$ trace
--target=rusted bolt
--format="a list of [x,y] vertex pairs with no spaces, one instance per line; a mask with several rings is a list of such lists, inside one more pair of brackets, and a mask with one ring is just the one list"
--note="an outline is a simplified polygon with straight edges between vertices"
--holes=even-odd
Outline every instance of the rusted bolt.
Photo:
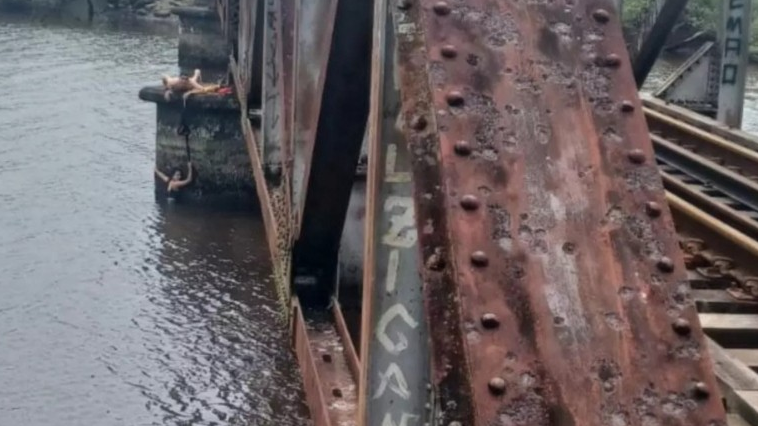
[[670,273],[674,271],[674,263],[672,259],[668,257],[664,256],[657,261],[657,267],[661,272]]
[[630,112],[634,111],[635,107],[633,103],[629,100],[625,100],[621,102],[621,106],[620,108],[622,112]]
[[673,322],[672,327],[675,332],[680,335],[689,335],[691,331],[691,327],[690,323],[687,319],[683,318],[678,318]]
[[397,8],[401,10],[407,10],[411,8],[411,1],[409,0],[398,0],[397,3]]
[[654,201],[650,201],[646,203],[645,208],[647,215],[653,218],[656,218],[660,216],[662,212],[662,208],[660,204]]
[[423,115],[419,115],[412,118],[411,124],[412,128],[418,131],[424,130],[428,124],[427,120]]
[[441,47],[440,52],[442,57],[446,58],[451,59],[456,57],[458,52],[457,51],[456,47],[450,44]]
[[455,91],[450,91],[446,96],[447,103],[451,106],[456,107],[462,106],[464,102],[464,99],[462,93],[454,90]]
[[632,163],[637,164],[641,164],[645,162],[646,158],[645,153],[640,149],[632,149],[627,153],[627,157]]
[[448,15],[451,11],[450,7],[448,3],[444,1],[438,1],[433,5],[433,9],[436,14],[442,16]]
[[445,261],[441,253],[441,250],[438,249],[428,257],[425,263],[427,268],[433,271],[442,271],[445,267]]
[[484,328],[489,329],[493,329],[499,327],[500,322],[496,315],[492,313],[484,313],[481,318],[481,323]]
[[467,194],[462,197],[460,201],[460,205],[466,210],[472,211],[478,209],[480,204],[479,200],[476,196],[471,194]]
[[454,149],[455,151],[458,155],[465,156],[470,155],[472,151],[471,146],[468,141],[462,140],[460,140],[455,143]]
[[607,10],[603,9],[597,9],[593,11],[592,16],[595,21],[599,23],[607,23],[610,19],[610,15]]
[[694,384],[693,389],[694,396],[699,399],[707,399],[710,395],[710,390],[707,385],[703,382],[699,381]]
[[488,265],[488,256],[482,251],[476,251],[471,254],[471,262],[476,266],[478,266],[483,267]]
[[488,387],[491,393],[497,395],[502,395],[505,391],[506,384],[504,379],[500,377],[494,377],[488,382]]
[[342,398],[343,395],[340,389],[336,388],[333,388],[332,391],[332,395],[337,398]]
[[603,58],[602,63],[604,66],[609,67],[615,68],[620,66],[621,64],[621,58],[616,54],[612,53],[610,54],[609,54]]
[[562,248],[565,253],[569,254],[573,254],[575,251],[576,247],[574,243],[570,242],[567,242],[563,244]]

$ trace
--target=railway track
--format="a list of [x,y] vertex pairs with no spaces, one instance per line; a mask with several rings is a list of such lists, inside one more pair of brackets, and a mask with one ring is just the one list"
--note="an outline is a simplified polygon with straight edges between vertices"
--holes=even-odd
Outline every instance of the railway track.
[[667,197],[685,255],[688,277],[692,288],[690,296],[697,306],[702,327],[708,336],[708,347],[729,416],[729,424],[735,426],[758,425],[758,303],[758,152],[751,150],[743,134],[735,138],[738,142],[704,129],[707,124],[684,121],[662,112],[663,107],[644,108]]

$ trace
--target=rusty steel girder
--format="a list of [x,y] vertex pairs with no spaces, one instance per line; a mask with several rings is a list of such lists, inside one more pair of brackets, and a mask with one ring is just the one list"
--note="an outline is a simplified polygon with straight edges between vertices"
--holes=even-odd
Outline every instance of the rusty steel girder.
[[[524,425],[724,425],[725,416],[696,311],[690,299],[682,258],[658,173],[618,20],[609,1],[394,0],[388,3],[396,45],[394,52],[374,56],[374,61],[395,61],[401,99],[400,125],[410,156],[425,313],[431,346],[430,369],[434,404],[429,407],[434,424],[447,426]],[[377,314],[364,315],[363,356],[362,425],[421,425],[425,413],[399,411],[409,399],[409,381],[401,381],[396,369],[373,382],[368,359],[377,358],[370,340],[377,340]],[[369,414],[380,385],[394,393],[395,402],[383,413]],[[387,261],[385,251],[366,250],[375,265],[367,265],[366,284]],[[377,127],[386,111],[382,102],[372,98],[371,123]],[[380,192],[371,190],[373,211],[379,210]],[[376,234],[367,234],[367,248],[378,244]],[[376,169],[383,159],[375,156],[370,167]],[[418,351],[406,351],[399,356],[416,357]],[[392,141],[372,141],[375,148]],[[394,138],[390,131],[379,138]],[[366,228],[373,231],[373,217]]]

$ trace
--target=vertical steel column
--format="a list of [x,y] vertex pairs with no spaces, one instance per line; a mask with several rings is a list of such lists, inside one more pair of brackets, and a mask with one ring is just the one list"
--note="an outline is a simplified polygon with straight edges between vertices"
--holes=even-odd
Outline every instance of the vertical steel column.
[[329,61],[336,9],[338,0],[322,0],[316,1],[300,0],[296,34],[297,51],[295,65],[293,136],[294,140],[292,174],[293,204],[295,219],[295,233],[298,233],[308,182],[311,161],[320,111],[327,65]]
[[337,6],[331,49],[324,79],[323,94],[315,101],[321,104],[310,161],[299,233],[293,252],[293,268],[295,284],[302,305],[328,304],[335,288],[339,245],[361,148],[368,112],[368,98],[370,69],[372,0],[339,0]]
[[719,90],[717,120],[730,127],[741,128],[750,41],[751,11],[751,0],[724,0],[722,8],[722,24],[719,31],[722,58],[721,59],[720,86]]
[[367,206],[361,344],[362,370],[358,420],[360,425],[406,426],[421,425],[429,421],[432,413],[427,407],[431,400],[428,335],[419,269],[418,236],[415,219],[410,157],[405,139],[396,126],[399,118],[400,108],[397,75],[397,58],[392,16],[387,9],[388,0],[377,0],[375,4],[369,128]]
[[633,65],[633,69],[635,81],[638,88],[642,87],[648,75],[662,50],[669,35],[687,4],[688,0],[666,0],[656,18],[655,22],[641,45],[638,53],[634,59]]

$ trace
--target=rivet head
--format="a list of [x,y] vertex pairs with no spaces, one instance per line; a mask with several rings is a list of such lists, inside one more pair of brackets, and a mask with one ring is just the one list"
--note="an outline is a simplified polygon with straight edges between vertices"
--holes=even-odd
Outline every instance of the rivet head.
[[471,261],[473,265],[483,267],[483,266],[487,266],[489,261],[487,254],[482,251],[476,251],[471,254]]
[[412,128],[418,131],[424,130],[428,124],[426,118],[422,115],[420,116],[416,116],[412,118],[411,124]]
[[480,204],[479,200],[476,196],[471,194],[467,194],[462,197],[460,201],[460,205],[466,210],[472,211],[477,209]]
[[490,392],[496,395],[500,395],[504,393],[506,389],[506,384],[504,379],[500,377],[494,377],[489,381],[488,386]]
[[466,156],[471,154],[472,150],[470,143],[464,140],[460,140],[455,143],[454,147],[455,153],[462,156]]
[[599,59],[599,64],[606,67],[615,68],[621,66],[621,59],[619,55],[612,53],[607,55],[601,59]]
[[409,0],[398,0],[397,3],[397,8],[401,10],[407,10],[411,8],[411,1]]
[[654,201],[651,201],[646,203],[645,208],[647,215],[651,217],[656,218],[660,216],[662,212],[662,208],[660,204]]
[[441,47],[440,52],[442,57],[446,58],[451,59],[456,57],[458,53],[456,47],[450,44]]
[[622,112],[630,112],[634,111],[635,107],[633,103],[629,100],[625,100],[621,102],[621,106],[620,108]]
[[678,318],[673,322],[672,327],[675,332],[680,335],[689,335],[691,332],[691,327],[690,323],[687,319],[683,318]]
[[444,1],[438,1],[433,5],[433,9],[436,14],[441,16],[448,15],[451,11],[450,7],[448,3]]
[[672,259],[668,257],[665,256],[660,258],[657,262],[656,266],[661,272],[670,273],[674,271],[674,263]]
[[640,149],[632,149],[627,153],[627,157],[629,161],[635,164],[641,164],[645,162],[646,158],[645,153]]
[[454,90],[455,91],[450,91],[446,96],[446,100],[449,105],[455,107],[463,106],[464,100],[462,93]]
[[710,390],[706,384],[703,382],[699,381],[694,384],[693,388],[693,392],[695,397],[701,399],[705,399],[709,397],[710,395]]
[[496,315],[492,313],[484,313],[481,318],[481,323],[484,328],[489,329],[493,329],[499,327],[500,322]]
[[595,21],[599,23],[607,23],[610,19],[610,15],[608,11],[604,9],[597,9],[593,11],[592,16]]

